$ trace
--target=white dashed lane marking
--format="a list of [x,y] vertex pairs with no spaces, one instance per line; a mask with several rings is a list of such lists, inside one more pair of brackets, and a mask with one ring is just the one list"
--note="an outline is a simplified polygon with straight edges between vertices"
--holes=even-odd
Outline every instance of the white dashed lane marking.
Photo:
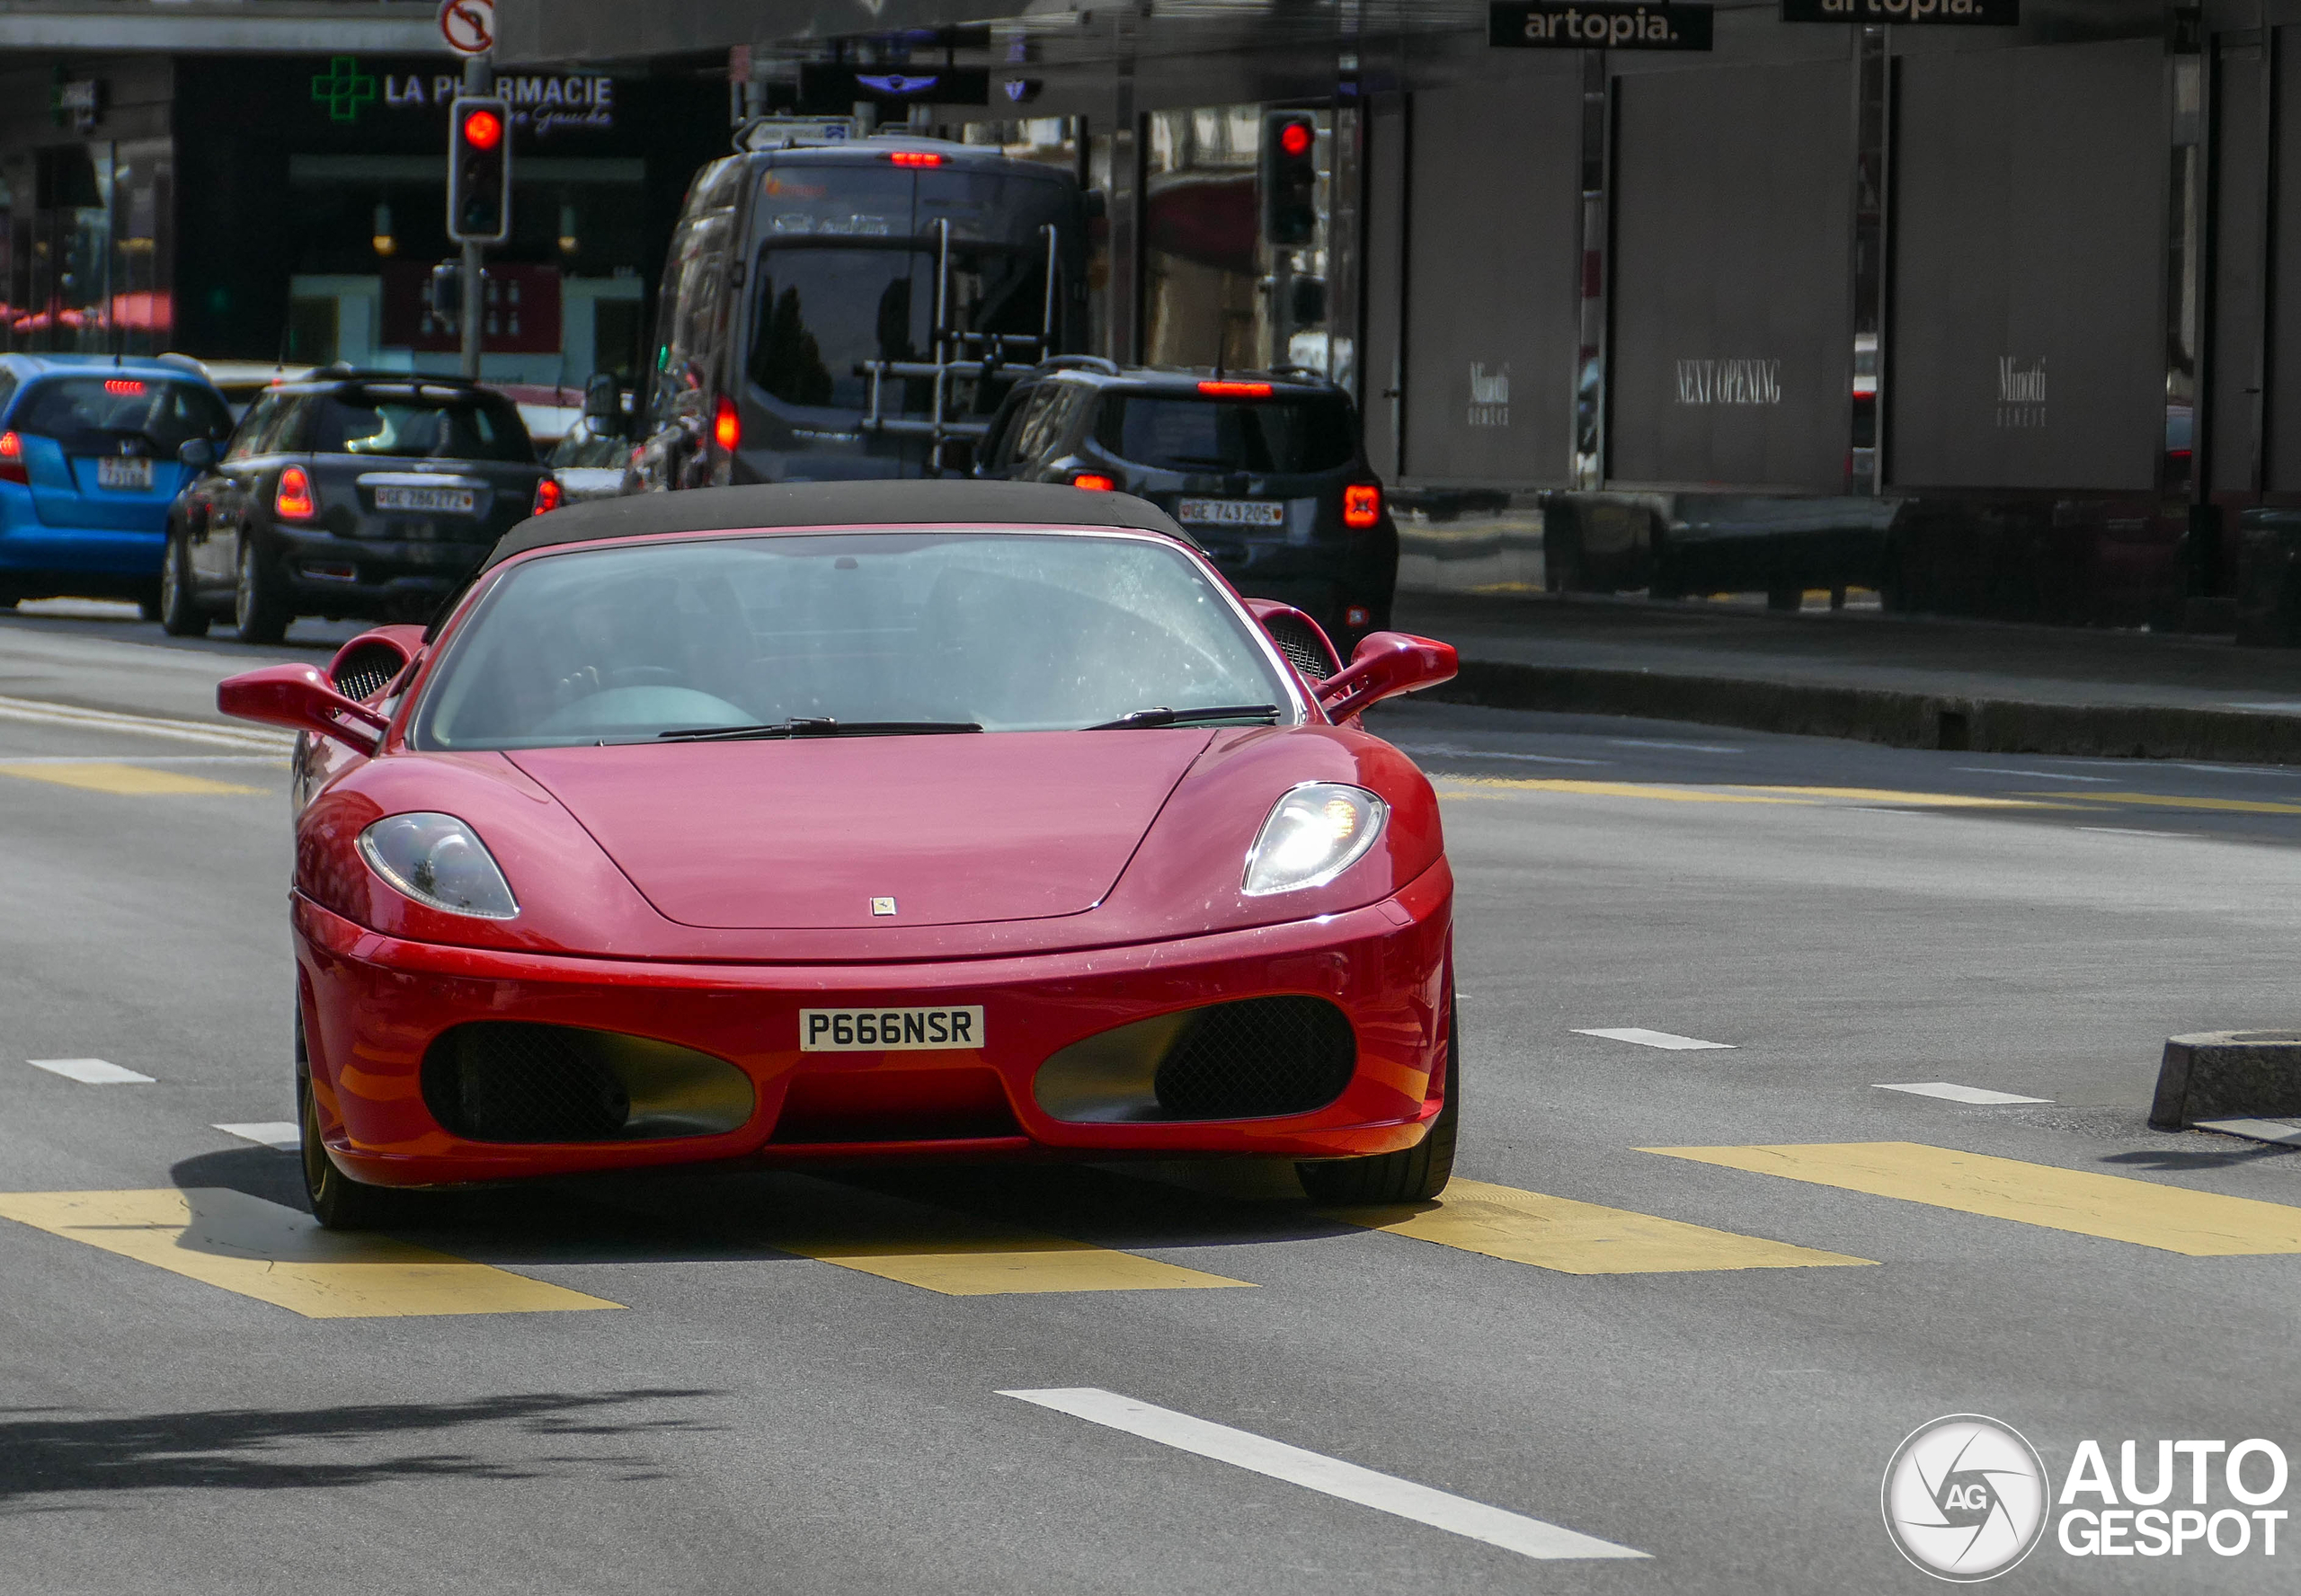
[[1254,1434],[1096,1388],[1002,1391],[999,1393],[1121,1432],[1538,1559],[1643,1559],[1649,1554]]
[[1746,750],[1738,747],[1652,740],[1615,738],[1608,740],[1610,746],[1718,754],[1738,754]]
[[2066,772],[2047,771],[2010,767],[1956,767],[1960,773],[1997,774],[2052,780],[2069,780],[2091,783],[2108,783],[2117,778],[2081,776]]
[[1912,1083],[1877,1083],[1873,1089],[1884,1089],[1972,1104],[1990,1105],[2050,1103],[2048,1099],[1937,1081]]
[[1612,762],[1607,760],[1529,753],[1472,749],[1452,745],[1399,742],[1393,745],[1410,754],[1445,756],[1590,767],[1604,766]]
[[0,720],[73,727],[84,730],[151,735],[253,752],[263,751],[283,756],[294,749],[295,734],[249,725],[188,721],[93,709],[40,700],[0,696]]
[[32,1067],[84,1084],[152,1084],[155,1078],[98,1059],[27,1060]]
[[296,1151],[300,1149],[300,1132],[297,1123],[286,1122],[265,1122],[217,1123],[212,1128],[240,1139],[283,1151]]
[[1736,1045],[1708,1041],[1639,1027],[1613,1027],[1610,1028],[1576,1028],[1576,1033],[1671,1051],[1719,1050],[1731,1051]]

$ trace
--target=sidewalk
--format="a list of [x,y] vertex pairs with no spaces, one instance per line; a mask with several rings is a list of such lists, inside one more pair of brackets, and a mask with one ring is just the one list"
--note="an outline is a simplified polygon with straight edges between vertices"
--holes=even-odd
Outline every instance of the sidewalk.
[[2301,651],[2239,649],[2225,639],[1888,616],[1872,611],[1773,613],[1734,604],[1531,595],[1399,594],[1393,624],[1457,645],[1462,674],[1436,696],[1506,707],[1650,716],[1765,731],[1854,738],[1902,747],[2301,763]]

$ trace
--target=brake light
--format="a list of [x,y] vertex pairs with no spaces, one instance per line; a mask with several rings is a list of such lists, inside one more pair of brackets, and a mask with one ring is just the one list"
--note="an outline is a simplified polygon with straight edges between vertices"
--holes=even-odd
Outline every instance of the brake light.
[[1222,398],[1267,398],[1273,395],[1273,386],[1267,382],[1215,379],[1200,381],[1197,385],[1198,392],[1204,396]]
[[1378,484],[1354,484],[1345,487],[1343,501],[1343,520],[1346,528],[1361,530],[1373,528],[1381,519],[1381,490]]
[[742,426],[740,415],[734,402],[729,397],[723,395],[716,401],[713,430],[714,441],[722,451],[733,452],[739,448],[742,437]]
[[273,508],[275,517],[285,519],[308,519],[315,514],[315,505],[309,476],[301,466],[291,465],[283,469],[278,483]]
[[564,501],[563,489],[555,478],[547,477],[539,483],[531,505],[531,515],[540,515],[560,508]]
[[145,385],[141,380],[116,378],[103,381],[103,391],[109,395],[126,396],[141,395],[145,390]]
[[28,469],[23,457],[23,444],[18,433],[11,430],[0,433],[0,480],[29,485]]
[[917,168],[937,167],[943,164],[945,158],[941,154],[927,152],[896,151],[890,154],[889,158],[892,164],[900,167]]
[[1092,473],[1081,473],[1073,476],[1071,483],[1074,488],[1089,491],[1114,491],[1115,487],[1115,479],[1106,474]]

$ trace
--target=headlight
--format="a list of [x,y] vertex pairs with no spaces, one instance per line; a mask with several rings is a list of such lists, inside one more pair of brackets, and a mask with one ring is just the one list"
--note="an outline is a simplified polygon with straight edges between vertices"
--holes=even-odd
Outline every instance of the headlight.
[[494,919],[514,918],[520,909],[500,868],[473,830],[462,820],[444,813],[413,812],[391,816],[369,825],[358,838],[359,850],[370,866],[395,890],[426,906],[449,913]]
[[1337,784],[1312,783],[1297,786],[1283,796],[1266,819],[1248,857],[1242,888],[1246,896],[1269,895],[1320,885],[1336,878],[1367,852],[1381,834],[1388,807],[1377,795],[1358,787]]

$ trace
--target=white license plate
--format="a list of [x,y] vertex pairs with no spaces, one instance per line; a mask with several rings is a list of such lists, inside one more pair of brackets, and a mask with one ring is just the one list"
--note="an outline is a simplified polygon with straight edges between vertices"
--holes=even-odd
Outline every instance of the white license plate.
[[842,1009],[804,1009],[800,1011],[801,1049],[809,1051],[862,1051],[980,1049],[984,1042],[984,1009],[978,1006]]
[[123,491],[149,491],[153,483],[152,461],[147,457],[98,457],[97,461],[97,483],[100,489]]
[[1284,502],[1198,499],[1186,498],[1180,501],[1177,519],[1186,524],[1266,528],[1282,526],[1286,517]]
[[474,513],[475,501],[475,493],[472,490],[379,486],[374,490],[377,510],[432,512],[467,515]]

